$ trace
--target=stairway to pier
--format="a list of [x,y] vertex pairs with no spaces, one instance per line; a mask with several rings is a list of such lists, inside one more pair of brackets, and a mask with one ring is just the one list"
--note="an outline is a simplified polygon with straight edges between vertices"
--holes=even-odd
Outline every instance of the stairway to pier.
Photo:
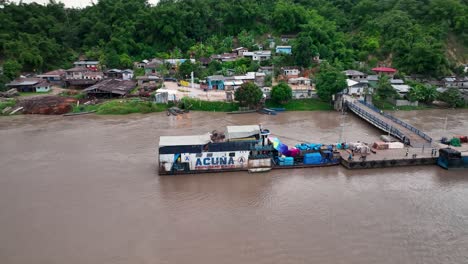
[[413,147],[421,147],[425,146],[430,147],[433,139],[418,129],[406,123],[391,115],[384,112],[372,105],[345,95],[343,98],[345,106],[358,116],[376,127],[400,140],[400,141]]

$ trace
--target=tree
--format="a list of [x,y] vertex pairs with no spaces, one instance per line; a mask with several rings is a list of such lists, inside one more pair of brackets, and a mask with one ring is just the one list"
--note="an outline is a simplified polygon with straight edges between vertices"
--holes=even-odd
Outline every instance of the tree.
[[180,65],[178,69],[178,73],[179,77],[183,79],[188,77],[189,75],[190,77],[191,72],[194,71],[194,65],[190,60],[186,60],[181,64]]
[[267,74],[265,77],[264,84],[265,86],[270,87],[272,84],[272,74]]
[[411,88],[409,91],[407,96],[409,101],[419,101],[427,103],[430,103],[435,100],[437,96],[437,92],[436,88],[430,85],[426,85],[419,83],[413,83],[412,85],[411,83]]
[[347,87],[346,76],[341,72],[328,64],[325,63],[320,66],[318,74],[316,76],[316,83],[317,95],[324,101],[330,101],[333,94],[340,92]]
[[377,85],[376,94],[380,99],[385,100],[392,98],[398,95],[397,91],[392,87],[388,76],[386,75],[384,75],[380,77]]
[[263,97],[263,93],[259,87],[253,83],[249,82],[247,83],[243,83],[240,88],[238,88],[235,92],[235,100],[237,100],[241,105],[246,106],[253,107],[257,105]]
[[22,68],[22,65],[15,60],[8,60],[4,62],[3,67],[3,74],[10,80],[14,79],[19,76]]
[[457,88],[449,88],[449,89],[439,95],[439,99],[447,103],[452,107],[462,107],[464,104],[465,103],[462,96],[460,92]]
[[290,86],[286,83],[284,82],[280,82],[280,83],[272,88],[271,95],[272,100],[278,103],[282,104],[286,103],[290,100],[292,99],[292,90]]
[[133,66],[133,62],[132,60],[128,54],[121,54],[119,57],[119,61],[120,67],[127,68],[131,68]]
[[293,54],[295,61],[296,65],[303,67],[309,67],[312,63],[312,58],[318,54],[317,48],[313,43],[312,38],[308,35],[301,33],[298,37],[294,43],[293,48],[294,52]]

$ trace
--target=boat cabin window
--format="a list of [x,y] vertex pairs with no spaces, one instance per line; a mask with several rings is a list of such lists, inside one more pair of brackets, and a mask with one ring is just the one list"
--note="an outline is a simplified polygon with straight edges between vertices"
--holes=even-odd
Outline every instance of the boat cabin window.
[[211,153],[207,153],[207,157],[212,157],[214,155]]
[[230,154],[229,152],[229,157],[235,157],[235,153],[231,152]]
[[202,153],[196,153],[196,157],[202,157]]

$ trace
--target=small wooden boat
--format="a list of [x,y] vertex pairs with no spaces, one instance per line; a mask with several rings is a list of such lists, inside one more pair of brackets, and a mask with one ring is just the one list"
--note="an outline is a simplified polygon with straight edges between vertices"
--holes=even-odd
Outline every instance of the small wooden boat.
[[227,112],[227,114],[238,114],[253,113],[257,111],[255,110],[247,110],[243,111],[237,111]]
[[273,109],[264,108],[262,109],[260,109],[259,112],[260,113],[268,115],[275,115],[277,114],[276,111],[272,110]]
[[269,167],[265,167],[261,168],[251,168],[247,171],[249,171],[249,173],[254,173],[267,172],[271,170],[273,168]]
[[287,110],[284,108],[268,108],[277,112],[283,112]]
[[81,112],[75,113],[71,113],[63,114],[63,116],[71,116],[82,115],[94,113],[97,111],[95,110],[90,110],[92,111]]

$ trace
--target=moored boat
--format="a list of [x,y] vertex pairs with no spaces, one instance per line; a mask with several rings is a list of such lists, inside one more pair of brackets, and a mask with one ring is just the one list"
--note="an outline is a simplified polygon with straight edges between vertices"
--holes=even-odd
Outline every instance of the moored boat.
[[246,126],[228,126],[225,134],[215,131],[203,135],[187,136],[161,136],[159,144],[159,175],[210,172],[233,171],[243,170],[251,172],[262,172],[278,168],[296,168],[339,165],[339,155],[329,148],[319,149],[305,149],[289,148],[285,145],[280,143],[278,139],[270,136],[270,131],[261,127],[261,125],[248,125]]

